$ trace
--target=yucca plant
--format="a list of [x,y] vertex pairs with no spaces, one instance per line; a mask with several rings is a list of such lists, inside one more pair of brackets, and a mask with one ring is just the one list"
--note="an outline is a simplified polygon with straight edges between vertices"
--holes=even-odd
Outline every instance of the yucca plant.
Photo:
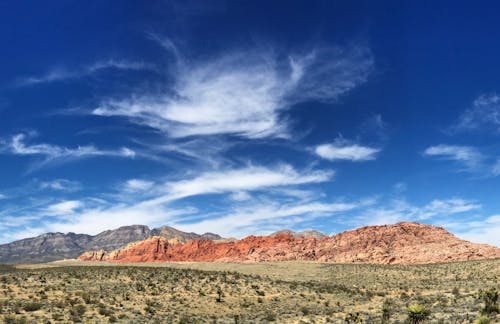
[[430,310],[428,310],[426,306],[421,304],[413,304],[408,307],[408,322],[411,324],[415,324],[424,323],[424,321],[430,317]]
[[479,298],[482,299],[485,305],[481,312],[484,315],[496,314],[500,312],[500,310],[498,304],[499,292],[494,288],[491,289],[481,290],[479,293]]

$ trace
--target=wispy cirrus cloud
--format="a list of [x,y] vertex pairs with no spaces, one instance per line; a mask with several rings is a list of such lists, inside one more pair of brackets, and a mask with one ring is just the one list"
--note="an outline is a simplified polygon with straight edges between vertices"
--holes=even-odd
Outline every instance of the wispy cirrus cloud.
[[334,170],[323,170],[303,171],[299,172],[291,166],[286,164],[282,164],[275,167],[250,166],[237,169],[230,169],[219,171],[206,172],[190,179],[168,182],[157,188],[164,193],[160,196],[141,204],[154,205],[194,196],[208,194],[234,193],[244,191],[253,191],[273,188],[316,183],[331,181],[334,175]]
[[471,146],[449,145],[441,144],[434,146],[428,147],[423,153],[424,156],[443,160],[454,161],[463,167],[458,170],[462,172],[467,172],[479,175],[482,177],[495,177],[500,175],[500,158],[495,158],[494,156],[485,154],[475,147]]
[[424,152],[423,151],[424,156],[437,158],[439,159],[446,160],[455,161],[461,164],[465,167],[465,170],[473,171],[480,167],[482,162],[485,160],[485,156],[476,148],[472,146],[465,146],[453,145],[439,144],[439,145],[427,147]]
[[124,190],[127,191],[134,192],[138,192],[148,190],[152,188],[155,184],[153,181],[138,179],[130,179],[125,182],[124,186]]
[[496,93],[485,93],[477,97],[473,102],[470,108],[466,109],[460,116],[457,122],[450,127],[449,132],[453,133],[476,130],[483,130],[492,131],[496,133],[500,133],[500,96]]
[[462,238],[474,242],[491,244],[500,248],[500,215],[492,215],[488,217],[475,218],[464,220],[456,219],[445,224],[446,227],[455,232]]
[[359,207],[360,203],[336,203],[312,202],[311,203],[287,204],[265,203],[267,204],[258,203],[243,207],[223,215],[216,215],[208,219],[190,223],[176,223],[175,227],[191,231],[220,233],[224,236],[231,236],[242,237],[251,233],[267,234],[272,231],[300,223],[306,220],[311,221],[317,218],[322,217],[331,216],[343,212],[350,211]]
[[333,143],[327,144],[323,144],[316,146],[314,150],[315,154],[323,158],[331,161],[342,160],[354,161],[354,162],[374,160],[376,159],[377,155],[381,150],[380,148],[376,148],[362,145],[356,143],[342,138],[337,138]]
[[0,154],[6,154],[26,156],[39,156],[43,158],[43,164],[54,162],[58,162],[90,157],[107,156],[129,158],[133,158],[137,155],[134,151],[126,147],[123,147],[117,150],[104,150],[96,148],[92,145],[84,146],[79,146],[75,148],[69,148],[46,143],[36,144],[26,144],[27,134],[16,134],[9,139],[0,141]]
[[83,206],[82,202],[75,200],[68,200],[66,201],[65,201],[53,204],[47,207],[46,212],[47,215],[60,216],[66,216],[75,212],[75,210]]
[[101,71],[114,69],[115,70],[144,71],[154,71],[157,69],[154,65],[144,62],[110,59],[108,60],[98,61],[80,68],[75,68],[71,69],[64,67],[56,67],[41,75],[24,77],[17,79],[15,83],[16,86],[29,86],[39,84],[61,81],[77,79],[97,73]]
[[[232,198],[237,195],[232,204],[227,205],[228,200],[216,216],[225,217],[234,212],[235,205],[248,204],[261,208],[272,204],[275,211],[274,217],[282,221],[287,217],[292,217],[300,214],[311,218],[314,213],[334,212],[336,208],[344,208],[349,205],[326,203],[311,200],[305,201],[295,199],[295,203],[280,202],[280,197],[289,193],[276,194],[274,190],[300,190],[295,187],[330,181],[334,174],[332,170],[296,170],[288,165],[279,165],[274,167],[249,166],[244,168],[204,172],[184,180],[153,181],[149,180],[131,179],[118,189],[125,199],[115,196],[109,201],[90,199],[66,200],[58,201],[48,200],[44,205],[33,207],[20,211],[10,211],[14,217],[3,217],[0,226],[19,226],[37,221],[40,233],[46,231],[81,232],[94,234],[107,229],[133,224],[141,224],[158,225],[184,223],[188,215],[196,215],[198,209],[190,207],[173,207],[182,200],[192,197],[210,194]],[[251,233],[249,226],[258,226],[266,216],[262,214],[245,220],[246,231],[240,226],[239,233]],[[265,197],[265,201],[257,200],[249,193],[258,192]],[[204,212],[195,218],[205,217],[208,212]],[[27,212],[31,214],[29,218],[23,217]],[[317,199],[325,198],[319,194]],[[6,221],[12,218],[14,223]]]
[[482,209],[482,205],[475,201],[458,198],[451,198],[449,199],[435,199],[428,203],[422,206],[411,204],[403,199],[395,199],[386,204],[368,208],[361,216],[353,218],[360,224],[371,225],[381,225],[394,223],[402,221],[423,221],[432,219],[452,216]]
[[47,189],[58,191],[69,192],[73,192],[78,191],[83,188],[82,187],[81,183],[77,181],[73,181],[65,179],[54,179],[56,180],[44,181],[40,182],[39,185],[40,189],[46,190]]
[[173,80],[172,85],[162,93],[148,94],[137,93],[125,98],[111,98],[104,101],[91,113],[102,116],[119,116],[127,118],[134,123],[151,127],[173,138],[182,138],[197,135],[231,134],[246,138],[289,137],[289,131],[286,117],[283,113],[296,103],[311,101],[331,102],[366,81],[373,68],[374,62],[370,49],[363,46],[353,46],[344,48],[328,47],[318,48],[305,55],[281,55],[252,51],[225,53],[218,57],[206,60],[185,59],[170,40],[155,38],[175,59],[173,71],[170,76]]

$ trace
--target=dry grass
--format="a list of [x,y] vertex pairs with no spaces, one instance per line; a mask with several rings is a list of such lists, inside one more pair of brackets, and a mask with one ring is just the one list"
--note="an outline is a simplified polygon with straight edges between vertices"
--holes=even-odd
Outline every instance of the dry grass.
[[310,263],[306,262],[262,263],[205,263],[107,264],[70,261],[38,265],[23,265],[16,269],[0,267],[0,318],[8,322],[80,322],[99,323],[104,322],[155,323],[203,323],[207,322],[228,323],[266,322],[293,323],[344,323],[350,312],[367,323],[382,323],[382,306],[385,300],[390,323],[404,323],[407,316],[407,306],[416,303],[426,305],[431,312],[430,323],[473,323],[483,306],[477,295],[481,288],[500,288],[500,260],[412,266]]

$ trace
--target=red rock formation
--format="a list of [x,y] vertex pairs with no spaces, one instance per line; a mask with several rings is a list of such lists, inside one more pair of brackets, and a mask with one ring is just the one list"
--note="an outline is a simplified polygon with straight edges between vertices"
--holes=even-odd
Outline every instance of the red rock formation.
[[387,264],[416,264],[473,260],[495,258],[500,258],[500,248],[482,244],[475,244],[459,239],[440,227],[405,222],[392,225],[363,227],[355,230],[344,232],[334,236],[318,239],[314,237],[302,238],[279,234],[272,236],[249,236],[241,240],[226,242],[216,242],[209,240],[197,239],[184,243],[169,241],[160,237],[156,237],[130,244],[125,248],[106,253],[102,251],[84,253],[78,259],[88,261],[139,262],[194,261],[240,262],[249,261],[280,261],[301,260],[331,262],[353,262]]

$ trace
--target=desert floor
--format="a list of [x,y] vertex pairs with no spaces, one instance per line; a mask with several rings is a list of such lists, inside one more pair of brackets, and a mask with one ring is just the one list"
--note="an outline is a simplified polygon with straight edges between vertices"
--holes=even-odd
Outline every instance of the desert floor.
[[[416,304],[424,306],[430,315],[423,323],[474,323],[484,309],[484,300],[479,297],[481,290],[500,290],[500,260],[475,261],[456,263],[405,266],[401,265],[336,264],[309,262],[251,263],[164,263],[130,264],[96,263],[68,260],[37,265],[0,266],[0,319],[7,323],[43,323],[66,322],[100,323],[115,322],[138,323],[317,323],[383,323],[406,323],[408,319],[408,308]],[[500,322],[500,316],[490,315],[492,322]]]

